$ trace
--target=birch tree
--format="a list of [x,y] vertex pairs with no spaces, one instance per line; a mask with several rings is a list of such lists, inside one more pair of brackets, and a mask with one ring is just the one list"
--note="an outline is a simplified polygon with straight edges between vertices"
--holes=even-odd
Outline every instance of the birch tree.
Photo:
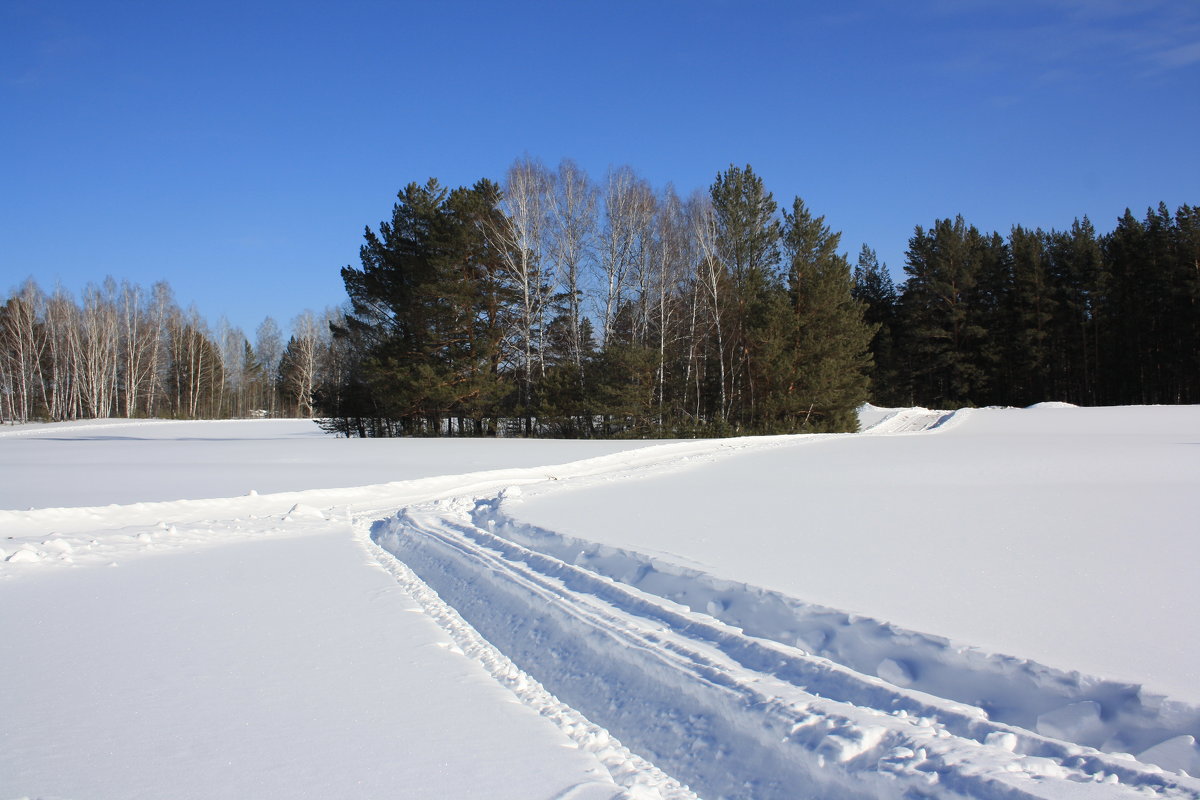
[[506,222],[490,225],[487,232],[500,256],[501,265],[517,297],[515,344],[520,390],[520,405],[526,420],[527,433],[531,431],[536,381],[545,374],[543,337],[545,329],[545,317],[555,290],[557,275],[551,258],[549,217],[553,203],[553,178],[543,165],[525,158],[514,163],[506,173],[501,204]]
[[44,294],[34,281],[28,280],[22,285],[21,289],[0,308],[0,395],[4,400],[4,407],[0,407],[0,417],[24,423],[33,417],[36,404],[44,389],[44,381],[41,374],[41,359],[44,346],[44,336],[39,318],[45,305]]
[[578,385],[582,388],[584,378],[583,361],[585,351],[583,298],[586,282],[594,263],[598,205],[598,190],[584,171],[573,161],[565,158],[559,165],[553,194],[551,231],[552,251],[559,275],[561,289],[559,304],[567,322],[569,358],[574,365]]
[[296,418],[308,418],[314,415],[312,400],[318,376],[318,359],[323,339],[318,319],[311,310],[305,310],[293,320],[292,329],[293,333],[285,350],[280,369],[283,388]]
[[282,334],[277,322],[268,315],[257,328],[254,350],[262,366],[265,383],[260,392],[259,407],[266,411],[268,417],[275,417],[278,412],[278,383],[283,352]]
[[601,344],[607,347],[611,338],[617,314],[627,300],[636,275],[649,222],[653,214],[653,193],[648,183],[638,177],[630,167],[624,166],[609,171],[604,192],[603,226],[600,235],[600,290]]

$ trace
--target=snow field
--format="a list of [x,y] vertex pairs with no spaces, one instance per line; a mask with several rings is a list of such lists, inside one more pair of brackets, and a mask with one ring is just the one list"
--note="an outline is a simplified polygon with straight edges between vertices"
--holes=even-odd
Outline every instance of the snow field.
[[98,420],[68,423],[32,424],[0,427],[0,509],[103,506],[243,497],[252,491],[262,495],[320,489],[345,488],[518,467],[535,467],[640,448],[654,443],[642,441],[597,442],[509,439],[339,439],[322,432],[312,420],[234,420],[230,421]]
[[[545,470],[513,468],[330,490],[240,493],[239,497],[70,508],[104,483],[138,498],[161,497],[158,484],[117,486],[131,475],[169,471],[196,446],[268,451],[227,465],[218,481],[205,465],[192,465],[171,481],[170,498],[189,492],[200,499],[225,486],[263,486],[259,466],[277,459],[295,443],[287,439],[272,452],[271,436],[287,425],[164,423],[106,428],[119,439],[82,438],[66,426],[56,492],[42,487],[58,506],[0,513],[0,637],[7,657],[0,661],[0,797],[77,798],[376,798],[508,797],[595,800],[637,796],[615,783],[610,770],[635,789],[653,767],[581,745],[530,704],[520,703],[477,662],[464,658],[458,646],[370,555],[354,528],[410,502],[545,478]],[[130,461],[126,434],[157,428],[177,452],[165,465]],[[462,460],[458,467],[509,462],[552,463],[546,456],[569,451],[561,445],[502,453],[500,448]],[[393,448],[391,472],[444,468],[452,456],[423,460],[422,448]],[[6,480],[18,472],[26,447],[11,448],[13,436],[0,436],[0,464]],[[336,484],[340,462],[333,458],[305,482]],[[217,429],[240,430],[247,442],[215,442]]]
[[521,505],[508,507],[523,522],[570,537],[653,556],[728,580],[779,592],[813,606],[835,609],[933,635],[992,654],[1006,654],[1056,668],[1141,687],[1143,699],[1200,705],[1200,641],[1183,623],[1200,612],[1200,584],[1195,578],[1200,549],[1194,510],[1200,476],[1200,407],[980,409],[961,411],[927,432],[818,438],[790,447],[736,455],[718,464],[688,472],[662,471],[635,481],[530,488]]
[[[684,787],[570,709],[549,703],[535,691],[511,693],[497,685],[486,661],[463,659],[451,625],[444,631],[418,603],[381,616],[347,605],[350,598],[391,593],[377,583],[381,565],[364,554],[370,539],[346,533],[412,503],[499,491],[504,486],[555,481],[561,475],[594,475],[656,463],[663,454],[643,454],[646,442],[606,443],[600,449],[577,443],[516,443],[515,457],[489,442],[471,464],[523,459],[545,466],[553,455],[609,454],[560,466],[495,469],[355,487],[245,494],[205,500],[206,484],[194,487],[201,499],[0,511],[0,638],[22,656],[0,666],[0,685],[11,691],[0,730],[0,796],[119,798],[374,797],[399,790],[402,797],[681,798],[693,796]],[[130,440],[79,437],[67,427],[69,453],[84,449],[94,458],[65,461],[56,497],[79,498],[79,482],[122,481],[135,466],[123,451],[94,452]],[[370,658],[343,664],[323,647],[322,627],[307,618],[313,604],[322,606],[339,639],[375,641],[397,611],[413,611],[423,623]],[[160,423],[164,439],[186,454],[193,439],[208,446],[214,426],[201,423]],[[356,689],[338,702],[312,704],[306,696],[328,692],[301,676],[316,659],[324,678]],[[228,466],[216,485],[261,486],[260,457]],[[231,593],[231,583],[240,587],[217,609],[181,612],[178,604]],[[664,445],[670,459],[714,450],[711,442]],[[0,464],[14,465],[24,451],[7,449],[13,437],[0,437]],[[398,687],[383,717],[373,711],[382,686]],[[404,463],[398,468],[418,473],[445,464],[436,458],[425,464]],[[261,426],[234,425],[264,448]],[[361,568],[329,575],[330,565],[349,558]],[[276,555],[258,567],[249,554],[271,547]],[[714,445],[724,452],[762,443],[747,441]],[[111,473],[93,469],[110,457],[119,463]],[[448,670],[440,661],[448,656],[470,666]],[[367,668],[384,670],[387,677],[361,675]],[[325,554],[299,543],[321,541]],[[421,461],[420,448],[398,454]],[[255,695],[290,697],[257,703]],[[48,682],[68,690],[34,690]],[[226,668],[226,660],[245,665],[239,672]],[[247,733],[230,735],[241,719]],[[185,563],[202,566],[182,577]],[[186,469],[187,480],[208,480]],[[389,556],[383,570],[400,567]],[[405,756],[394,756],[398,736]],[[393,675],[396,660],[409,667]],[[140,498],[159,494],[154,484]],[[287,602],[299,591],[305,602]]]
[[0,583],[0,636],[8,656],[0,667],[4,698],[0,724],[0,797],[135,799],[447,797],[549,798],[575,792],[594,800],[616,797],[621,791],[594,756],[569,744],[558,729],[490,679],[359,546],[348,521],[310,518],[285,523],[292,535],[274,534],[230,544],[123,559],[118,568],[41,569]]
[[[779,437],[665,444],[481,443],[394,441],[356,471],[349,463],[367,453],[280,423],[164,423],[0,434],[0,469],[16,477],[22,459],[54,447],[65,484],[36,498],[44,507],[0,513],[0,637],[22,656],[0,666],[7,716],[0,724],[0,797],[488,797],[623,798],[753,797],[1200,798],[1197,703],[1187,693],[1199,659],[1185,623],[1200,607],[1190,567],[1196,555],[1190,500],[1200,479],[1197,409],[1074,409],[1045,404],[1028,410],[863,409],[864,436]],[[106,488],[134,504],[86,506]]]

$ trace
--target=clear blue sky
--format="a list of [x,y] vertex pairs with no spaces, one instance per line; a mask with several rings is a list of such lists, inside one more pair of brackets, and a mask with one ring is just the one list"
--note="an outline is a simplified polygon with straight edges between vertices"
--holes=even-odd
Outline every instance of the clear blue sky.
[[1200,204],[1200,6],[1196,0],[931,0],[830,3],[681,0],[518,2],[48,2],[0,0],[0,292],[32,276],[47,289],[59,281],[73,292],[108,275],[146,285],[162,279],[213,323],[223,314],[250,334],[266,314],[285,326],[297,312],[344,302],[338,268],[356,262],[363,227],[387,217],[399,187],[434,176],[453,186],[500,175],[517,156],[528,154],[552,165],[566,155],[600,179],[609,165],[629,164],[656,185],[672,182],[682,194],[707,186],[730,163],[753,165],[783,206],[798,194],[842,236],[852,260],[865,241],[899,274],[912,227],[959,213],[981,229],[1007,231],[1011,224],[1063,228],[1085,213],[1105,232],[1127,206]]

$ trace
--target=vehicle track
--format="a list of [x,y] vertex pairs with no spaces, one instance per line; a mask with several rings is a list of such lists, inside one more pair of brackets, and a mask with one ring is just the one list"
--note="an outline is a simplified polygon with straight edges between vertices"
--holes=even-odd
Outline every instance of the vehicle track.
[[403,562],[488,641],[561,700],[705,797],[836,798],[955,796],[979,798],[1136,797],[1200,798],[1200,782],[1125,758],[992,720],[982,709],[896,685],[780,641],[753,636],[714,617],[588,568],[524,546],[492,530],[498,526],[471,497],[408,508],[373,527],[373,541]]

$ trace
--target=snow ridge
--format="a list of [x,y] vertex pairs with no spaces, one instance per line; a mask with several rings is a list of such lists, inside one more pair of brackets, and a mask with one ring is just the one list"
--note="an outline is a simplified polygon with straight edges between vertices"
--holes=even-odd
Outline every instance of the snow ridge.
[[[990,719],[1105,751],[1141,753],[1179,736],[1200,736],[1200,709],[1145,693],[1138,685],[1108,681],[1010,656],[988,653],[937,636],[904,629],[872,618],[804,602],[781,593],[727,580],[659,558],[548,531],[513,519],[503,509],[500,497],[478,501],[472,513],[473,524],[515,543],[706,614],[755,637],[789,645],[899,686],[982,708]],[[1192,765],[1159,764],[1171,768],[1195,769]]]
[[[697,796],[678,781],[642,758],[631,752],[605,730],[591,722],[577,710],[561,702],[474,629],[455,609],[446,603],[407,566],[377,545],[370,534],[371,524],[360,517],[354,524],[364,547],[420,606],[450,635],[461,652],[482,664],[497,682],[509,689],[525,704],[556,724],[583,750],[596,756],[609,772],[615,783],[626,790],[612,798],[660,798],[664,800],[698,800]],[[567,797],[582,797],[589,784],[577,787]]]
[[[984,798],[1057,798],[1087,785],[1089,796],[1200,798],[1200,782],[1087,746],[990,719],[983,709],[897,685],[912,668],[892,658],[878,661],[877,677],[807,652],[788,642],[758,636],[655,593],[650,566],[599,548],[568,561],[524,546],[509,537],[515,526],[497,514],[497,497],[478,503],[465,499],[411,507],[375,525],[371,537],[385,550],[402,560],[487,640],[563,700],[705,796],[779,798],[801,795],[847,798],[939,795]],[[1087,729],[1089,701],[1063,705],[1042,727],[1064,737]],[[696,582],[697,575],[678,570],[677,580]],[[714,597],[712,612],[724,601]]]
[[870,407],[871,416],[877,420],[865,427],[862,432],[878,435],[925,432],[945,427],[951,424],[959,424],[969,416],[970,409],[961,409],[954,411],[944,411],[932,410],[919,407],[889,410]]

